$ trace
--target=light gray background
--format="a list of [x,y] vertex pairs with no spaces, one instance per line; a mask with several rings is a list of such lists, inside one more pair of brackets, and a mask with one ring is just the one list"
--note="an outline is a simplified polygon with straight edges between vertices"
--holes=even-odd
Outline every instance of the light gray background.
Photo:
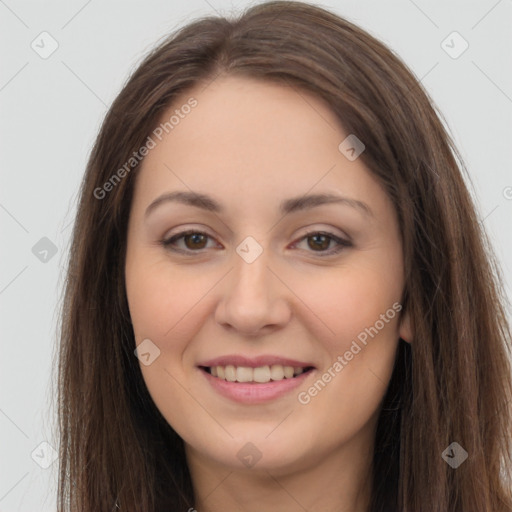
[[[37,465],[51,462],[51,448],[41,442],[56,446],[49,407],[57,325],[56,316],[77,195],[86,161],[104,114],[134,67],[159,38],[197,16],[217,13],[226,15],[251,3],[247,1],[193,0],[186,4],[173,1],[121,1],[77,0],[42,2],[14,0],[0,0],[0,99],[1,159],[0,220],[2,232],[0,284],[2,331],[0,383],[0,511],[55,511],[56,463],[45,469]],[[387,2],[328,0],[321,4],[365,28],[397,52],[426,87],[443,114],[471,174],[481,218],[490,235],[504,271],[506,293],[511,297],[510,285],[512,281],[510,220],[512,212],[511,137],[512,129],[512,0],[452,1],[403,0]],[[30,46],[42,31],[48,31],[60,46],[49,58],[43,60]],[[441,48],[441,42],[455,30],[469,43],[469,48],[455,60]],[[43,263],[31,250],[42,237],[48,237],[58,249],[55,255]]]

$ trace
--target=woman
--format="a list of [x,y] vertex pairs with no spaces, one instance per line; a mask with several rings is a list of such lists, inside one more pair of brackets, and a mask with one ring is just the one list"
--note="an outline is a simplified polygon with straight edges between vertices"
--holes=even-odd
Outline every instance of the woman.
[[462,176],[464,166],[424,90],[400,60],[366,32],[326,10],[303,3],[277,1],[252,7],[236,20],[209,17],[190,24],[166,40],[145,59],[117,97],[105,119],[86,170],[72,242],[62,322],[60,378],[61,470],[59,490],[60,510],[199,511],[240,510],[511,512],[511,398],[510,333],[504,312],[498,272]]

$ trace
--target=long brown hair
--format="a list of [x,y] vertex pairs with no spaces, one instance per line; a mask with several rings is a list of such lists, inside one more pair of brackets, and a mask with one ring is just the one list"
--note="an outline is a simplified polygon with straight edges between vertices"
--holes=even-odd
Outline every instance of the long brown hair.
[[[72,241],[61,319],[59,377],[60,474],[59,479],[59,509],[77,512],[186,510],[195,504],[182,441],[167,423],[149,396],[134,352],[135,344],[126,297],[124,270],[128,220],[138,165],[128,170],[106,191],[105,183],[143,146],[162,115],[179,95],[198,84],[206,84],[220,75],[234,75],[286,84],[298,90],[310,91],[328,103],[348,133],[354,133],[367,147],[360,157],[387,192],[395,206],[402,235],[406,281],[402,305],[411,316],[415,337],[410,345],[400,340],[394,371],[382,407],[376,434],[370,512],[454,512],[511,512],[512,420],[511,336],[503,306],[505,299],[499,271],[465,183],[466,169],[429,96],[407,67],[388,48],[357,26],[321,8],[299,2],[274,1],[251,7],[234,20],[211,16],[193,22],[171,35],[149,54],[131,76],[109,110],[92,151],[83,180]],[[446,463],[441,454],[454,441],[467,451],[468,458],[456,470]]]

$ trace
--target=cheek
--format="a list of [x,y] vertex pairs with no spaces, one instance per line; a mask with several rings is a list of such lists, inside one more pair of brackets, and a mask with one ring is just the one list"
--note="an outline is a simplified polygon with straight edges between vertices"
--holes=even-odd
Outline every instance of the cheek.
[[384,265],[361,264],[340,270],[338,279],[331,278],[319,283],[308,305],[321,316],[322,320],[334,333],[323,330],[323,334],[317,338],[328,355],[317,379],[310,388],[303,390],[302,401],[314,417],[320,417],[326,408],[331,411],[328,420],[338,424],[351,418],[350,423],[354,428],[360,428],[376,410],[384,395],[392,373],[398,341],[398,323],[400,311],[401,281],[399,274],[392,276],[389,269],[385,272]]
[[[189,366],[183,359],[189,342],[194,336],[201,323],[198,318],[202,311],[200,299],[208,289],[207,283],[195,277],[194,286],[190,285],[192,274],[180,267],[172,267],[165,261],[153,261],[146,255],[144,260],[133,257],[128,261],[126,272],[126,289],[136,345],[149,338],[159,349],[159,354],[150,365],[140,364],[142,375],[150,396],[169,424],[174,427],[182,425],[182,412],[194,407],[194,402],[183,386],[189,376],[186,370]],[[180,429],[181,436],[186,429],[186,425]]]
[[398,340],[398,324],[401,306],[399,302],[401,297],[402,285],[399,273],[393,276],[380,265],[361,264],[340,270],[337,279],[327,279],[316,286],[317,292],[311,295],[311,300],[308,304],[329,328],[317,332],[317,339],[327,356],[316,380],[301,396],[301,403],[308,402],[308,410],[315,416],[320,417],[324,408],[331,410],[327,421],[346,422],[349,417],[353,428],[361,428],[376,411],[383,397],[392,374]]
[[[172,347],[176,348],[176,341],[183,337],[179,335],[185,328],[190,329],[190,318],[198,309],[200,298],[208,291],[207,282],[203,287],[196,273],[193,278],[194,286],[190,285],[192,276],[186,271],[179,267],[173,267],[166,262],[158,262],[145,261],[143,265],[135,259],[132,264],[127,266],[126,279],[126,287],[129,307],[137,343],[144,338],[154,339],[161,349],[166,350]],[[169,343],[174,339],[174,344]]]
[[307,305],[325,327],[316,332],[330,353],[348,350],[352,341],[359,336],[363,339],[367,329],[377,324],[377,329],[381,331],[382,337],[389,337],[393,338],[398,336],[398,321],[399,313],[397,309],[401,297],[402,285],[399,275],[392,277],[379,266],[363,266],[340,269],[336,276],[329,274],[312,284],[305,282],[298,293],[307,298]]

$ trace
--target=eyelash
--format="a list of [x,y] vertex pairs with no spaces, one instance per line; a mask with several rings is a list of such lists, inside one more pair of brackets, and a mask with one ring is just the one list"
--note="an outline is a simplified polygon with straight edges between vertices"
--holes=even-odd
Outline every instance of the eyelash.
[[[326,251],[309,251],[317,254],[321,257],[331,256],[337,254],[347,247],[351,247],[352,243],[346,240],[340,238],[331,233],[322,231],[310,231],[300,238],[297,243],[314,235],[320,235],[325,236],[336,242],[339,245],[333,249]],[[213,239],[206,233],[195,230],[188,230],[175,234],[171,238],[161,241],[161,244],[168,250],[175,252],[190,254],[191,253],[200,253],[205,250],[205,248],[197,250],[183,249],[179,249],[172,246],[176,241],[188,235],[197,234],[204,235],[210,239]]]

